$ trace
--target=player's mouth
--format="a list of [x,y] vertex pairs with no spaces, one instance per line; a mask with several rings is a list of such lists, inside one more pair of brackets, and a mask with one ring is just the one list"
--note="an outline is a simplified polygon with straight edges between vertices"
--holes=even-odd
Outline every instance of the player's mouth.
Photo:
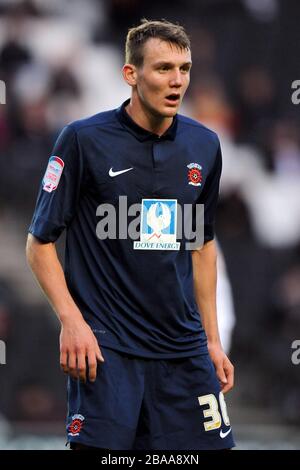
[[178,104],[180,100],[180,94],[178,93],[173,93],[165,97],[166,102],[167,100],[168,105],[172,105],[174,106],[178,105]]

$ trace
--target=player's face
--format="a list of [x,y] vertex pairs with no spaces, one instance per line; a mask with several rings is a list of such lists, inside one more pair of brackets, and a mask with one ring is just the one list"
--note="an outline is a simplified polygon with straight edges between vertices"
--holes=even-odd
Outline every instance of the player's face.
[[181,49],[174,44],[163,41],[157,38],[151,38],[146,43],[144,47],[144,58],[143,65],[136,70],[137,75],[136,84],[136,91],[141,104],[153,115],[159,117],[173,117],[177,112],[190,81],[191,55],[191,50]]

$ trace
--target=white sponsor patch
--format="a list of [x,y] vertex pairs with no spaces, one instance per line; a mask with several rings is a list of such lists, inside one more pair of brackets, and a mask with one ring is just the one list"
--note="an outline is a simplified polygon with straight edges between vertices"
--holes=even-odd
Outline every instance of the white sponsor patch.
[[142,199],[142,201],[140,241],[134,242],[134,249],[146,250],[180,250],[180,243],[176,241],[177,215],[177,200],[173,199]]
[[54,191],[57,187],[59,183],[62,172],[63,172],[64,164],[63,160],[57,156],[51,156],[49,160],[48,164],[43,180],[43,190],[50,192]]

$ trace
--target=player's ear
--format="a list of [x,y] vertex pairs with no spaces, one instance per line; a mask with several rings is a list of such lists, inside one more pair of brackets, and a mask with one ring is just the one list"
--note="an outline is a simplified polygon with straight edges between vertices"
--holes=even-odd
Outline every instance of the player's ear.
[[137,73],[136,68],[134,65],[130,64],[125,64],[123,67],[122,71],[123,73],[123,77],[127,84],[131,86],[135,86],[136,85]]

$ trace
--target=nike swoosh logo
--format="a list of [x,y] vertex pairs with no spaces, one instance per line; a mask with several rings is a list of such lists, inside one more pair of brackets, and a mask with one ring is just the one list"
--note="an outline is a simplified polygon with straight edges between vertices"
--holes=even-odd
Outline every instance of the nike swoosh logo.
[[114,177],[120,175],[133,169],[134,168],[130,168],[123,170],[117,171],[113,171],[113,168],[110,168],[109,172],[109,176],[112,177]]
[[223,433],[222,429],[220,432],[220,436],[223,440],[231,431],[231,427],[227,432]]

